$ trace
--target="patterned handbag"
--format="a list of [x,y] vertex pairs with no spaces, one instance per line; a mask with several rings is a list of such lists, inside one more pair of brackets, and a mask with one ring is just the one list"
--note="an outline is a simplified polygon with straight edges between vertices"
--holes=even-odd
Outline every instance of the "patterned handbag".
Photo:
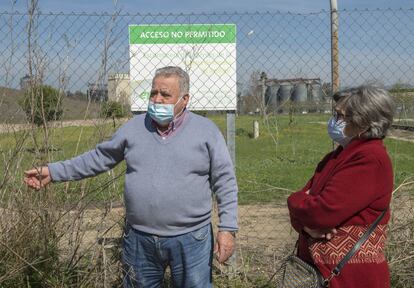
[[324,283],[325,281],[320,273],[317,268],[305,262],[295,255],[291,255],[283,262],[281,272],[277,280],[277,287],[284,288],[315,288],[326,287]]
[[[387,210],[384,210],[365,232],[362,236],[331,272],[328,278],[324,279],[318,269],[314,266],[309,264],[293,254],[287,257],[283,262],[280,268],[272,277],[272,278],[277,274],[275,287],[280,288],[316,288],[329,287],[329,284],[332,279],[340,274],[340,272],[345,265],[360,248],[364,242],[368,239],[370,235],[375,229],[385,214]],[[296,251],[297,244],[295,248]]]

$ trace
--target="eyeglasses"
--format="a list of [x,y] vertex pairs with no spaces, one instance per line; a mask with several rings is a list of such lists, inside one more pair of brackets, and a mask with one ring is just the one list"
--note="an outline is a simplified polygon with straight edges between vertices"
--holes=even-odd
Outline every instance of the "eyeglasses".
[[333,116],[337,121],[340,120],[345,120],[347,117],[342,112],[335,110],[333,112]]

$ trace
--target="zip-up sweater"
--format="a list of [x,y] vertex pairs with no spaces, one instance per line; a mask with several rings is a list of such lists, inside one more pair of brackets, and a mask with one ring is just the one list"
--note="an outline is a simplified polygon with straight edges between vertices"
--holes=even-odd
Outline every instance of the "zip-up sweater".
[[219,230],[237,231],[237,184],[233,166],[222,134],[213,122],[208,119],[190,112],[180,128],[176,133],[164,139],[158,134],[155,127],[151,123],[150,117],[145,114],[138,115],[120,127],[110,140],[99,144],[92,150],[72,159],[48,164],[52,180],[57,181],[77,180],[99,174],[112,168],[124,159],[127,166],[125,181],[124,199],[126,210],[126,217],[129,224],[137,230],[159,236],[175,236],[193,231],[211,222],[212,200],[212,192],[216,194],[219,217]]

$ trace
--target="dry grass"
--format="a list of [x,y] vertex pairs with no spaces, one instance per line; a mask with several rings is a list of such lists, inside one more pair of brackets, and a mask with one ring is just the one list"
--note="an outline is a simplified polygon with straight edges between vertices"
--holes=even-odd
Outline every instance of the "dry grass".
[[392,287],[398,288],[409,287],[413,287],[414,279],[414,270],[413,272],[414,263],[414,185],[411,185],[394,194],[392,206],[393,215],[391,221],[388,236],[388,242],[387,251],[392,280]]
[[121,274],[119,260],[119,246],[114,247],[109,243],[112,238],[120,238],[118,233],[115,237],[109,227],[121,232],[122,223],[109,216],[111,209],[110,205],[104,209],[94,210],[87,209],[84,201],[78,202],[75,209],[61,203],[55,196],[55,191],[23,191],[14,197],[10,197],[7,204],[1,209],[0,226],[0,287],[111,287],[118,282]]

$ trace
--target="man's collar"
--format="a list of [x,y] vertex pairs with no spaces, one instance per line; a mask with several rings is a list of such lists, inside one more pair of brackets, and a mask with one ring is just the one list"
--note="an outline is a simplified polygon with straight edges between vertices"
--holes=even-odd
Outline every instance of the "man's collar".
[[157,132],[162,136],[164,135],[168,135],[170,132],[175,130],[182,122],[185,116],[188,112],[187,108],[184,108],[183,112],[177,117],[172,121],[169,123],[167,128],[163,130],[160,130],[164,127],[159,126],[157,122],[152,119],[151,120],[152,125],[156,128]]

